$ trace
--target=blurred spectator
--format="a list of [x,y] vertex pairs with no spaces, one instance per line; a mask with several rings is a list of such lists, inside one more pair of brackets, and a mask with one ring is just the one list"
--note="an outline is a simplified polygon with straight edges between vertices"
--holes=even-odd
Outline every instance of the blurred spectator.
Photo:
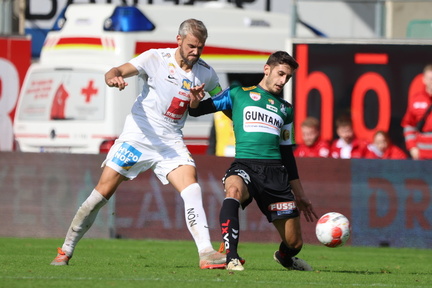
[[328,157],[329,155],[330,145],[327,141],[320,139],[320,124],[319,120],[313,117],[308,117],[301,123],[301,130],[302,136],[304,143],[297,146],[293,154],[297,157]]
[[422,90],[412,94],[409,96],[407,109],[402,121],[401,125],[403,128],[406,146],[412,158],[418,160],[432,159],[432,115],[431,111],[432,107],[432,64],[430,64],[425,66],[423,73],[423,82],[425,86]]
[[355,135],[353,130],[352,121],[350,116],[344,114],[336,119],[336,132],[338,139],[334,140],[331,145],[330,152],[330,156],[333,158],[340,158],[344,159],[357,158],[364,158],[367,150],[367,142],[358,139]]
[[374,136],[373,142],[367,146],[367,150],[365,158],[376,159],[407,159],[407,156],[403,150],[397,146],[393,144],[390,138],[388,133],[384,131],[377,131]]

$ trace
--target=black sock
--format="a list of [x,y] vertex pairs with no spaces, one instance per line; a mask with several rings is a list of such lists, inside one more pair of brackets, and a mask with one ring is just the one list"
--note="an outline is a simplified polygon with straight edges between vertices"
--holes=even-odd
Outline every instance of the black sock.
[[293,257],[298,254],[301,250],[302,249],[294,249],[290,248],[283,242],[281,242],[279,249],[279,256],[282,258],[284,267],[285,266],[291,266],[293,261],[292,262],[292,257]]
[[227,253],[227,263],[234,258],[239,258],[237,250],[239,239],[239,209],[240,203],[236,199],[230,198],[224,199],[220,213],[220,224],[222,236],[222,240],[224,243],[225,249]]

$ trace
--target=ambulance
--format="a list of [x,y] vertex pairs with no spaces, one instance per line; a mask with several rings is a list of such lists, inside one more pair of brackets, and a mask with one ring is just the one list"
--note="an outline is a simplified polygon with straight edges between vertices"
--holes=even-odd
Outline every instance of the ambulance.
[[[150,48],[161,48],[176,47],[176,37],[180,23],[189,18],[195,18],[203,21],[207,27],[209,34],[202,58],[216,70],[220,78],[221,86],[226,87],[235,82],[244,85],[255,85],[262,77],[263,66],[269,54],[277,50],[285,50],[290,52],[290,27],[291,23],[289,15],[247,10],[231,7],[145,5],[129,6],[120,6],[112,4],[70,4],[61,13],[52,29],[48,34],[42,49],[40,59],[29,68],[21,89],[14,121],[14,133],[19,151],[28,152],[106,153],[122,130],[125,118],[129,112],[142,86],[137,76],[126,79],[129,85],[122,91],[107,86],[104,81],[104,75],[111,67],[120,65]],[[183,130],[185,141],[192,153],[205,153],[208,145],[209,137],[213,122],[213,115],[195,118],[189,117]],[[299,35],[314,37],[314,34],[300,25],[297,29]],[[285,88],[285,93],[290,93],[290,89]]]

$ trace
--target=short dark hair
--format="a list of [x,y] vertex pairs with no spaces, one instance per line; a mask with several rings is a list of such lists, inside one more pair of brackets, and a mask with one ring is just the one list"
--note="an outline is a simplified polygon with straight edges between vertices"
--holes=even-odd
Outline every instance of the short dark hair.
[[337,118],[335,122],[336,126],[336,127],[340,127],[351,126],[351,128],[353,124],[352,122],[351,115],[349,114],[342,114]]
[[299,65],[295,59],[289,54],[285,51],[277,51],[272,54],[269,57],[266,63],[268,65],[272,67],[273,67],[279,64],[286,64],[290,66],[293,70],[296,70],[299,66]]

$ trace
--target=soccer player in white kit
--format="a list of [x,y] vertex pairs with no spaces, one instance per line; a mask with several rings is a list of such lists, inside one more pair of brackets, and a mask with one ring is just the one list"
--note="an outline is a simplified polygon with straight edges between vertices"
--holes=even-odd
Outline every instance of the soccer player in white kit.
[[73,254],[76,245],[92,225],[100,208],[105,205],[122,181],[134,179],[140,173],[151,168],[163,184],[171,184],[180,194],[184,202],[185,215],[193,213],[197,222],[191,224],[186,221],[189,230],[197,246],[200,260],[199,265],[201,269],[225,268],[226,255],[214,250],[211,243],[205,212],[203,208],[201,188],[198,183],[195,163],[183,140],[182,129],[186,120],[189,103],[189,88],[205,84],[205,90],[212,96],[221,91],[218,78],[213,68],[200,59],[207,37],[207,29],[201,21],[194,19],[188,19],[181,24],[176,39],[178,44],[178,48],[156,49],[148,50],[120,66],[110,69],[105,75],[106,85],[123,90],[128,84],[123,79],[137,75],[144,80],[143,88],[126,119],[123,131],[111,149],[102,165],[104,169],[97,185],[78,210],[68,230],[62,247],[58,249],[57,256],[50,265],[67,265]]

